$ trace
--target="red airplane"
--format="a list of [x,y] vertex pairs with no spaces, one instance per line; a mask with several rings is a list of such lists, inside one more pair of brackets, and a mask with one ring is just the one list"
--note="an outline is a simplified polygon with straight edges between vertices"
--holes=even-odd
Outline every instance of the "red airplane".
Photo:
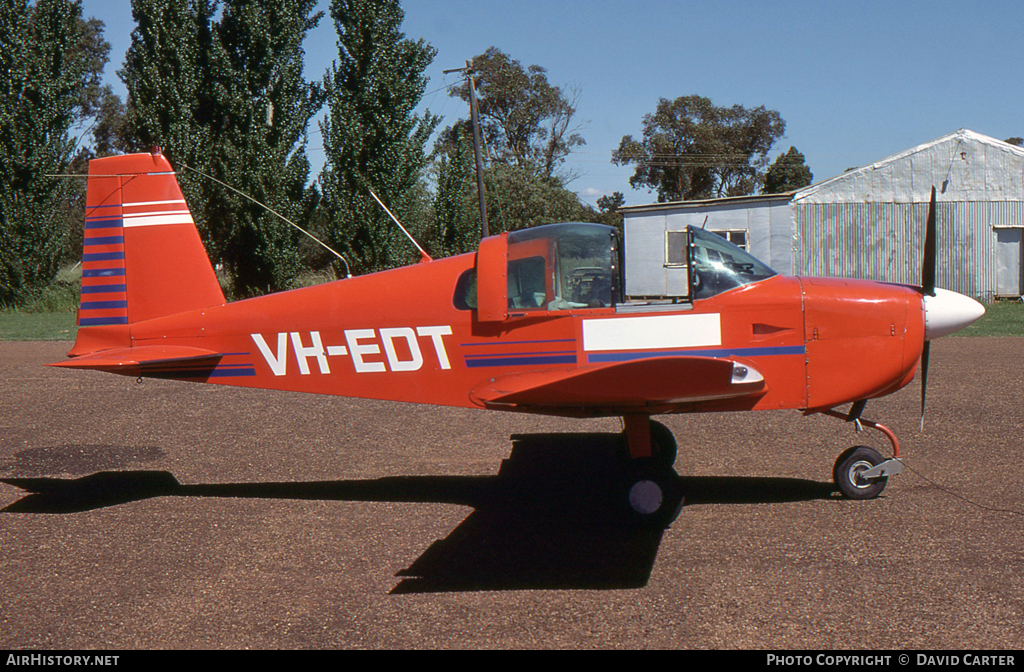
[[901,469],[899,443],[886,427],[860,418],[866,400],[893,393],[911,382],[920,362],[926,378],[929,340],[968,326],[985,312],[975,300],[934,287],[934,189],[926,236],[923,288],[856,280],[783,276],[717,235],[690,227],[688,234],[689,299],[672,302],[623,300],[619,244],[613,227],[580,223],[554,224],[486,237],[475,252],[325,284],[227,303],[168,160],[158,152],[97,159],[90,163],[86,205],[82,289],[77,340],[60,367],[239,386],[574,417],[622,416],[627,459],[619,495],[624,512],[641,522],[664,526],[674,519],[682,502],[673,465],[677,447],[670,431],[650,418],[657,414],[785,409],[828,414],[883,431],[893,445],[892,459],[865,445],[849,449],[835,462],[835,483],[845,496],[856,499],[874,498]]

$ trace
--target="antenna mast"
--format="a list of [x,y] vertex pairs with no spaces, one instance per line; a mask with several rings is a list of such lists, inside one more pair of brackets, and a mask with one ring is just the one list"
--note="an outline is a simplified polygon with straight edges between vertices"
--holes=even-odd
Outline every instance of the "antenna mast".
[[469,82],[471,123],[473,130],[473,143],[481,223],[481,231],[482,237],[489,237],[489,231],[483,175],[483,168],[480,150],[481,140],[479,124],[474,72],[470,61],[466,61],[466,67],[457,69],[445,70],[444,74],[455,72],[462,72],[466,74]]

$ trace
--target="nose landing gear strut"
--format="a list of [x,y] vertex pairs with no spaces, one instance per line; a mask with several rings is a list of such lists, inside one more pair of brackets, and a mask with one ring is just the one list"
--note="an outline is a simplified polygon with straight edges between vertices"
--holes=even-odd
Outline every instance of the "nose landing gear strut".
[[833,470],[834,483],[845,497],[858,500],[875,498],[885,489],[889,475],[897,475],[903,471],[898,439],[890,429],[878,423],[860,418],[858,412],[864,408],[862,404],[856,413],[844,414],[831,409],[822,412],[826,415],[857,423],[858,428],[867,427],[882,432],[891,443],[893,450],[893,457],[887,460],[876,449],[866,446],[854,446],[843,452],[836,461]]

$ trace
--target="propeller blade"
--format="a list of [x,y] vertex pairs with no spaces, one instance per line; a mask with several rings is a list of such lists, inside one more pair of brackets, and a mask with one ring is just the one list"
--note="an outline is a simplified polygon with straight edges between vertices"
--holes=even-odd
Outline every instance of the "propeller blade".
[[929,296],[935,296],[936,256],[936,190],[934,185],[931,190],[931,194],[925,234],[924,251],[922,266],[922,292]]
[[920,427],[923,432],[926,403],[928,372],[930,352],[930,341],[925,341],[922,353],[921,360],[921,416]]
[[[936,188],[932,186],[926,225],[922,265],[922,295],[935,297],[936,254],[936,199]],[[921,411],[920,428],[923,432],[926,404],[928,370],[930,354],[930,340],[924,340],[921,358]]]

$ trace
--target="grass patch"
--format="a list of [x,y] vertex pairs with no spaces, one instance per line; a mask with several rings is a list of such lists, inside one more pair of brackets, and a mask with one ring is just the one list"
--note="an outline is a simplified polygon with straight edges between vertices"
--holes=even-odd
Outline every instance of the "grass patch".
[[1024,303],[1020,300],[1008,300],[1004,301],[997,301],[986,305],[986,314],[974,324],[953,335],[958,337],[993,336],[1024,336]]
[[77,334],[76,313],[32,313],[10,310],[0,311],[0,340],[17,341],[43,341],[47,340],[68,341],[74,340]]
[[49,285],[21,290],[16,295],[12,306],[0,304],[0,340],[36,341],[43,340],[74,340],[77,333],[76,317],[79,304],[81,277],[82,273],[80,262],[60,270],[55,278]]

